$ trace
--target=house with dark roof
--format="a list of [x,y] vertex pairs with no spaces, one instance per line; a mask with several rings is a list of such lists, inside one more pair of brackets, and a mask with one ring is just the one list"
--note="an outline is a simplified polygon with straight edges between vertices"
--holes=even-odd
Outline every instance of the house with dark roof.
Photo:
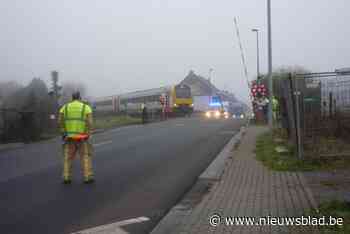
[[240,103],[236,98],[234,94],[227,91],[219,90],[210,80],[203,77],[199,75],[195,74],[192,69],[180,84],[184,84],[190,86],[192,95],[194,99],[194,106],[195,110],[201,111],[205,111],[209,107],[209,103],[212,96],[220,96],[222,101],[230,104],[233,103]]
[[191,91],[193,96],[208,96],[215,95],[215,94],[220,91],[207,79],[199,75],[196,75],[192,69],[189,73],[180,84],[184,84],[189,86],[191,87]]
[[218,95],[221,96],[222,100],[225,101],[234,102],[238,102],[234,94],[227,91],[219,90],[210,80],[203,77],[199,75],[195,74],[193,70],[190,70],[189,74],[188,74],[180,84],[185,84],[191,87],[191,90],[192,96],[214,96]]

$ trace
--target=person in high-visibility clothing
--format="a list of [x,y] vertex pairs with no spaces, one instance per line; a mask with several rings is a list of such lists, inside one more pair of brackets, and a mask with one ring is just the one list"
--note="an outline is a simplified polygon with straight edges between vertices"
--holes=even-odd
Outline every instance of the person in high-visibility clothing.
[[275,97],[277,96],[273,96],[272,100],[272,104],[273,116],[274,121],[277,121],[278,114],[279,108],[279,102],[277,98]]
[[72,162],[74,159],[76,154],[79,153],[80,157],[81,165],[84,178],[84,183],[94,183],[94,176],[92,166],[92,146],[89,141],[91,135],[93,118],[92,120],[92,110],[90,106],[82,102],[79,91],[72,94],[72,101],[64,105],[59,111],[59,123],[64,143],[63,146],[63,184],[70,184],[72,180]]

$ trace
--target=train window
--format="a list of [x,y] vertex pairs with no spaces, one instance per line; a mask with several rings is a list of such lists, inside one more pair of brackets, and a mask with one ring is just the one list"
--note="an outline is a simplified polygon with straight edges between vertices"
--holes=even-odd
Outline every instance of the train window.
[[143,103],[143,99],[145,99],[143,97],[139,97],[137,100],[137,103]]
[[147,97],[146,98],[146,102],[153,102],[153,96],[149,96]]
[[95,103],[96,106],[103,106],[112,105],[112,99],[110,100],[100,101]]
[[176,97],[179,98],[190,98],[191,96],[191,89],[189,87],[185,86],[177,86],[176,88],[175,86]]

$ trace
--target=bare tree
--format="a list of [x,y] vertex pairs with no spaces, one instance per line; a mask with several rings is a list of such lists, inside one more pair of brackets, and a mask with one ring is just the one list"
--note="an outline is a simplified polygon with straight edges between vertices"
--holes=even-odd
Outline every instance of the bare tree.
[[273,72],[274,74],[275,75],[286,74],[290,73],[295,74],[299,74],[312,72],[310,70],[302,66],[298,65],[293,65],[295,66],[282,66],[278,68]]
[[28,141],[39,139],[41,134],[48,129],[50,110],[54,108],[50,101],[50,97],[48,94],[48,89],[44,81],[39,78],[35,78],[25,87],[17,90],[7,97],[5,105],[6,111],[6,119],[4,116],[4,120],[7,124],[5,133],[7,140],[18,140],[22,139]]
[[22,88],[22,86],[18,83],[14,81],[9,81],[5,82],[0,82],[0,97],[5,98],[9,96],[15,92]]

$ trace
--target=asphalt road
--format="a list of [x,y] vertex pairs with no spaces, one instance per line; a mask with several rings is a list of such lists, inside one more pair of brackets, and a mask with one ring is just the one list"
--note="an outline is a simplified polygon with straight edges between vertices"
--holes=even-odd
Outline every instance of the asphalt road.
[[61,185],[61,146],[58,139],[27,145],[22,148],[0,152],[0,234],[21,234],[25,233],[46,234],[55,234],[70,233],[96,226],[141,217],[146,217],[150,220],[135,224],[125,225],[121,228],[127,233],[148,233],[166,213],[191,187],[200,173],[204,171],[217,154],[241,126],[242,121],[234,120],[208,120],[197,118],[182,118],[143,126],[139,125],[110,130],[94,136],[93,141],[95,145],[94,166],[96,177],[96,183],[91,185],[82,184],[79,161],[74,162],[74,180],[72,185]]

